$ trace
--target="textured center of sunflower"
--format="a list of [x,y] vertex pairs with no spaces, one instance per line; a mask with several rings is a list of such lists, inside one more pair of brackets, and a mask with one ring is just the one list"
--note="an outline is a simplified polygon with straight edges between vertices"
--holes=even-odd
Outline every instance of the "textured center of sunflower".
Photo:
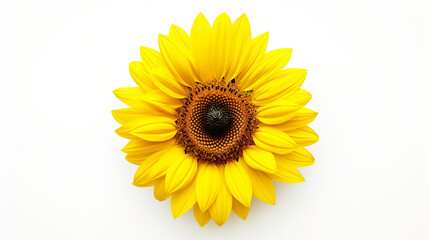
[[210,135],[219,137],[225,134],[229,128],[231,124],[231,118],[228,111],[227,107],[219,104],[218,103],[214,103],[214,104],[209,105],[207,110],[206,117],[204,124],[205,129]]
[[253,144],[252,134],[256,127],[257,121],[255,115],[255,110],[248,94],[236,87],[235,83],[231,82],[227,84],[223,82],[207,84],[197,83],[191,91],[189,95],[184,101],[184,105],[177,110],[178,114],[176,123],[178,127],[177,138],[179,143],[185,147],[187,153],[191,154],[196,157],[199,161],[206,161],[221,164],[228,161],[237,160],[247,146]]

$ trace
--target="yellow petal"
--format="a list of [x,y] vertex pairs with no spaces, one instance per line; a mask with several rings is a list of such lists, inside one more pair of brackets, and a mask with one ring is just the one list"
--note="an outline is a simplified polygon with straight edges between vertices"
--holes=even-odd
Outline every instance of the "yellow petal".
[[237,38],[244,39],[244,41],[243,40],[239,40],[239,42],[244,42],[252,40],[251,39],[251,33],[250,24],[246,14],[243,13],[233,24],[233,28],[236,36]]
[[142,154],[146,152],[157,152],[162,150],[167,149],[172,146],[175,142],[175,140],[173,139],[162,142],[153,142],[145,140],[139,138],[135,138],[130,141],[122,150],[123,152],[128,153],[138,153]]
[[143,187],[153,187],[155,184],[159,179],[160,178],[157,178],[153,180],[143,184],[136,185],[134,186]]
[[236,77],[240,73],[247,62],[245,57],[247,53],[251,40],[251,34],[250,25],[247,16],[243,14],[234,22],[233,27],[234,45],[232,51],[233,54],[231,64],[229,68],[227,73],[226,80],[228,81]]
[[138,107],[143,105],[142,100],[141,100],[144,94],[144,93],[141,88],[137,87],[128,87],[126,88],[119,88],[113,91],[113,92],[117,98],[129,106],[134,107]]
[[121,124],[124,124],[130,121],[145,117],[147,117],[149,113],[153,113],[153,111],[157,112],[156,110],[151,107],[147,105],[143,105],[145,106],[139,107],[126,108],[122,109],[112,110],[112,114],[115,120]]
[[195,63],[195,65],[200,82],[208,82],[213,80],[210,64],[210,60],[209,45],[211,28],[209,23],[202,13],[200,13],[195,20],[192,27],[190,35],[191,47],[190,45],[192,55]]
[[171,157],[173,157],[172,163],[168,170],[166,174],[165,183],[166,188],[167,192],[171,193],[181,189],[186,186],[193,180],[198,167],[197,160],[193,157],[188,154],[185,154],[184,151],[180,151]]
[[307,146],[311,145],[315,143],[319,140],[319,138],[316,132],[311,128],[307,126],[305,127],[299,128],[291,130],[286,131],[287,134],[298,144],[302,146]]
[[126,153],[128,155],[124,158],[131,163],[139,165],[141,164],[141,162],[154,153],[168,148],[175,144],[175,140],[173,139],[163,142],[152,142],[137,138],[130,140],[130,142],[121,150]]
[[165,178],[161,178],[157,180],[156,180],[154,184],[154,194],[155,198],[159,201],[163,201],[169,198],[171,196],[165,190]]
[[282,157],[278,157],[281,156],[276,154],[275,156],[277,161],[277,168],[275,173],[269,176],[273,179],[277,181],[288,183],[299,183],[305,181],[303,177],[300,173],[296,168],[295,166],[294,166]]
[[196,205],[195,203],[194,208],[194,216],[196,220],[201,227],[205,226],[209,221],[210,219],[210,215],[209,211],[202,212],[197,203]]
[[165,110],[164,112],[152,105],[147,103],[142,100],[142,105],[138,107],[126,108],[122,109],[112,110],[112,114],[116,121],[120,122],[119,123],[124,125],[129,122],[134,121],[142,120],[144,118],[148,118],[156,116],[157,117],[164,117],[166,116],[172,118],[176,118],[175,114],[168,114]]
[[134,61],[136,62],[132,62],[129,64],[129,68],[130,74],[135,82],[141,89],[144,93],[145,93],[151,90],[156,89],[156,87],[151,80],[147,70],[145,70],[144,64],[141,62]]
[[285,154],[294,151],[297,147],[297,146],[293,139],[287,135],[287,134],[280,130],[272,127],[261,126],[255,131],[253,139],[256,145],[262,149],[271,152],[281,154]]
[[273,182],[270,177],[266,174],[260,171],[251,169],[252,168],[247,167],[246,170],[247,171],[252,183],[252,192],[254,196],[264,202],[269,204],[274,205],[276,201],[276,197]]
[[237,81],[243,89],[248,86],[249,86],[249,83],[245,80],[247,80],[245,77],[251,74],[255,68],[257,68],[263,57],[267,47],[269,34],[267,33],[262,34],[255,38],[251,40],[251,42],[247,52],[247,54],[245,59],[247,59],[246,63],[241,72],[237,77]]
[[153,68],[163,67],[166,65],[165,64],[160,53],[157,51],[153,49],[146,47],[140,47],[140,53],[143,67],[146,72],[151,72],[149,71]]
[[257,118],[262,122],[268,124],[277,124],[282,123],[290,119],[296,115],[297,110],[299,110],[302,106],[287,100],[280,99],[278,100],[270,103],[266,105],[260,107],[257,111]]
[[283,123],[275,125],[272,127],[280,129],[284,131],[292,130],[294,129],[303,127],[307,125],[313,121],[316,117],[318,113],[312,110],[303,107],[296,112],[296,115],[289,120]]
[[291,153],[284,155],[276,155],[275,153],[275,158],[278,160],[285,161],[296,167],[305,167],[314,164],[314,158],[312,154],[307,150],[303,147],[302,147],[300,148],[299,148],[295,151]]
[[177,81],[176,80],[166,69],[162,69],[158,68],[157,69],[153,69],[151,72],[152,79],[155,85],[162,91],[171,97],[179,99],[184,98],[188,95],[189,90],[184,86]]
[[299,90],[305,79],[308,70],[293,68],[289,68],[291,69],[286,69],[271,75],[268,77],[258,80],[253,88],[252,98],[254,103],[258,105],[264,105],[270,103],[272,99],[285,98],[292,95],[294,93]]
[[142,114],[142,118],[139,118],[125,122],[125,123],[115,131],[120,137],[131,139],[136,137],[131,133],[135,130],[139,128],[148,124],[159,122],[162,122],[174,124],[175,119],[176,120],[173,116],[166,114],[162,113],[161,115],[156,109],[151,112],[154,113],[150,115],[147,113],[143,115]]
[[244,220],[246,220],[248,215],[249,211],[250,208],[245,206],[238,201],[234,198],[233,197],[233,201],[232,208],[234,212],[235,212],[237,216]]
[[176,110],[183,105],[182,101],[178,99],[171,97],[163,92],[159,90],[152,90],[144,95],[142,101],[146,103],[150,106],[164,112],[172,115],[176,115],[177,114]]
[[224,166],[220,165],[222,166],[219,166],[220,178],[220,188],[219,193],[215,201],[209,209],[210,214],[213,219],[217,225],[222,226],[226,221],[229,217],[231,212],[232,206],[232,196],[225,182],[224,173]]
[[[125,123],[115,131],[119,136],[130,139],[135,138],[135,136],[131,134],[132,131],[146,124],[147,124],[150,119],[143,118],[140,118],[129,121],[125,122]],[[156,119],[160,118],[160,116],[156,116]],[[171,121],[174,121],[172,118]]]
[[149,141],[159,142],[166,141],[174,137],[177,131],[174,121],[170,118],[166,117],[154,117],[150,119],[145,119],[146,121],[139,127],[131,131],[131,134],[135,136],[143,139]]
[[216,198],[219,192],[220,186],[220,175],[219,170],[217,165],[211,164],[201,163],[198,167],[198,171],[196,179],[197,180],[196,185],[196,196],[199,207],[204,213],[212,205]]
[[176,41],[164,35],[160,34],[159,37],[159,45],[161,53],[166,64],[172,73],[176,76],[178,76],[177,81],[184,85],[189,86],[193,86],[197,79],[194,73],[194,69],[191,56],[190,51],[186,45],[180,41]]
[[310,100],[311,100],[312,96],[309,92],[303,89],[299,89],[299,90],[295,92],[295,93],[290,96],[285,98],[286,100],[294,102],[302,106],[306,105]]
[[288,48],[284,48],[282,49],[277,49],[266,53],[257,68],[254,69],[252,73],[248,72],[248,75],[244,77],[246,79],[246,83],[243,87],[247,90],[252,90],[252,85],[256,83],[260,79],[268,78],[272,75],[277,73],[284,68],[289,61],[292,53],[292,49]]
[[255,169],[263,171],[269,173],[274,173],[276,168],[276,161],[272,153],[270,152],[265,151],[261,149],[255,145],[252,145],[243,150],[243,157],[246,163],[251,167]]
[[243,167],[244,162],[239,160],[238,162],[234,161],[229,161],[225,166],[225,180],[228,187],[232,195],[246,207],[250,207],[252,195],[252,187],[250,179],[246,171],[245,167]]
[[[290,59],[292,54],[292,49],[290,48],[283,48],[279,49],[276,49],[266,53],[262,61],[263,61],[263,65],[265,65],[265,69],[268,69],[268,71],[273,72],[279,71],[283,69],[286,66]],[[266,71],[265,73],[262,74],[266,74]]]
[[182,189],[173,193],[172,195],[171,202],[171,209],[173,217],[176,218],[180,216],[189,210],[192,206],[197,205],[196,202],[196,178],[194,178],[192,182],[189,185]]
[[133,164],[139,165],[148,157],[154,153],[152,153],[147,155],[145,154],[137,154],[133,153],[135,154],[127,154],[125,158],[127,161]]
[[149,72],[154,68],[165,67],[165,65],[161,55],[158,51],[147,47],[140,47],[140,51],[142,62],[131,62],[129,66],[130,73],[133,79],[139,87],[140,86],[145,93],[152,90],[156,89],[156,87],[151,80]]
[[140,187],[144,185],[165,175],[165,173],[169,165],[170,159],[170,151],[176,147],[180,147],[176,145],[170,149],[167,149],[163,151],[157,152],[153,154],[143,161],[137,170],[135,174],[133,184]]
[[222,12],[216,19],[213,25],[209,46],[210,52],[210,63],[212,71],[212,74],[216,80],[220,81],[226,74],[230,65],[232,58],[233,46],[234,40],[232,37],[233,30],[231,21],[228,15]]
[[190,43],[190,38],[188,34],[181,28],[173,24],[174,25],[171,25],[169,33],[169,37],[174,41],[183,43],[185,46],[189,47]]

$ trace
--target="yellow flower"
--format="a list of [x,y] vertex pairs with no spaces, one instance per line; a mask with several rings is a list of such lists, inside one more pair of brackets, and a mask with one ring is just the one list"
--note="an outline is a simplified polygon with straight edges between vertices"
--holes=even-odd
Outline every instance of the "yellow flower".
[[135,174],[133,185],[140,187],[154,186],[154,197],[161,201],[171,198],[171,209],[174,219],[193,208],[196,221],[203,227],[211,218],[220,226],[229,218],[232,209],[242,220],[247,218],[253,195],[260,200],[269,204],[275,204],[276,199],[272,180],[289,183],[303,182],[304,178],[295,167],[304,167],[315,163],[312,154],[304,148],[318,141],[318,135],[306,125],[315,119],[317,113],[303,106],[311,99],[311,94],[300,88],[306,76],[306,69],[284,68],[291,58],[292,49],[286,48],[266,52],[268,32],[252,39],[248,19],[244,14],[233,23],[227,14],[218,15],[212,27],[203,15],[199,14],[193,24],[190,35],[173,24],[168,35],[159,35],[159,51],[141,46],[141,62],[131,62],[130,73],[138,87],[120,88],[114,91],[115,95],[131,108],[113,110],[113,116],[122,126],[116,130],[117,134],[131,141],[121,150],[127,153],[126,160],[139,166]]

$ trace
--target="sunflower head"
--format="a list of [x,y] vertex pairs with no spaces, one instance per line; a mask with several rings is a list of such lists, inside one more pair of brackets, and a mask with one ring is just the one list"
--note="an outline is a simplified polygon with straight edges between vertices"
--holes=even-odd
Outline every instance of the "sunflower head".
[[114,91],[115,95],[130,107],[113,111],[113,116],[122,126],[116,130],[117,134],[131,141],[122,149],[126,154],[126,160],[139,166],[134,177],[133,184],[139,187],[154,187],[154,197],[161,201],[171,198],[171,208],[174,219],[193,208],[196,221],[203,227],[211,218],[220,226],[224,224],[232,210],[242,219],[247,219],[252,196],[269,204],[275,204],[273,180],[289,183],[296,183],[305,181],[296,168],[312,165],[314,161],[312,154],[304,148],[318,141],[318,135],[307,125],[315,119],[317,113],[303,106],[312,98],[308,92],[300,88],[306,76],[306,69],[285,68],[291,56],[291,49],[285,48],[266,52],[268,32],[252,39],[248,19],[243,13],[233,24],[227,14],[220,14],[211,26],[203,15],[199,13],[189,34],[173,24],[168,36],[159,35],[159,51],[145,47],[140,48],[142,61],[130,62],[130,73],[138,87],[120,88]]
[[180,144],[184,147],[186,152],[194,156],[200,161],[206,161],[215,164],[224,164],[228,161],[233,161],[237,160],[247,146],[253,144],[252,135],[257,125],[256,112],[249,95],[238,88],[232,80],[227,84],[223,81],[214,81],[210,83],[197,83],[191,91],[188,97],[184,99],[184,103],[182,107],[178,109],[178,116],[176,123],[178,128],[177,139]]

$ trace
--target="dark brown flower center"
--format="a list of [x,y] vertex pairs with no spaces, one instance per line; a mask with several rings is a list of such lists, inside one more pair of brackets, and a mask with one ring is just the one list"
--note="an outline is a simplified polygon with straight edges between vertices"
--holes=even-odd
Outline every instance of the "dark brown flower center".
[[220,105],[216,103],[212,103],[214,104],[209,105],[205,114],[205,120],[203,124],[205,129],[208,133],[209,134],[213,136],[219,137],[227,133],[227,130],[230,128],[231,124],[231,119],[227,106]]
[[257,123],[254,106],[250,100],[248,93],[242,91],[236,87],[235,83],[231,82],[227,84],[223,82],[207,84],[197,83],[191,91],[188,97],[184,99],[184,105],[178,109],[178,115],[176,123],[178,127],[177,139],[185,148],[186,152],[193,155],[200,161],[207,161],[215,163],[226,163],[227,161],[236,160],[242,153],[243,149],[249,145],[253,144],[252,134],[256,127]]

